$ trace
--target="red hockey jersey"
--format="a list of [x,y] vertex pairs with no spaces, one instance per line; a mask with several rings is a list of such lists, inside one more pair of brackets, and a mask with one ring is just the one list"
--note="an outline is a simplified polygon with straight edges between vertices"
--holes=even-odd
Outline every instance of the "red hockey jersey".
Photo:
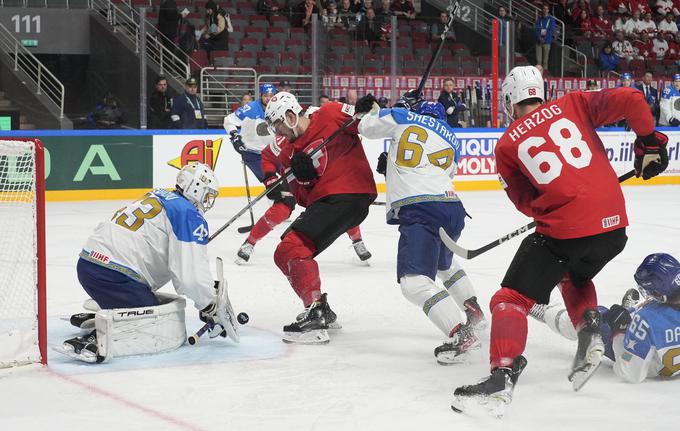
[[559,239],[584,237],[623,227],[628,225],[623,194],[602,142],[594,128],[626,118],[633,131],[642,136],[651,134],[654,129],[654,121],[642,93],[636,89],[622,87],[613,89],[589,92],[573,92],[553,102],[543,105],[529,114],[513,122],[498,142],[495,152],[499,178],[509,198],[522,213],[537,220],[537,232]]
[[[337,136],[321,150],[321,156],[318,161],[317,172],[319,179],[306,183],[300,183],[294,179],[289,184],[298,204],[305,207],[326,196],[338,194],[368,194],[376,198],[377,192],[372,173],[357,132],[358,120]],[[353,105],[331,102],[325,104],[311,116],[309,125],[304,134],[291,143],[287,142],[280,144],[281,152],[279,159],[283,171],[287,170],[290,166],[292,155],[296,152],[304,151],[309,153],[352,117],[354,109]]]

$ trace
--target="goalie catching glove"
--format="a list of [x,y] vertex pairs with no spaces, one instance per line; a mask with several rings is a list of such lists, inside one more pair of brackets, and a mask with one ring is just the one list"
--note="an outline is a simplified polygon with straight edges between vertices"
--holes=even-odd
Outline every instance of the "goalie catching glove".
[[668,137],[661,132],[655,131],[654,133],[644,136],[638,136],[634,143],[634,150],[635,156],[634,165],[636,177],[642,176],[645,181],[660,174],[668,167],[669,162],[667,149]]

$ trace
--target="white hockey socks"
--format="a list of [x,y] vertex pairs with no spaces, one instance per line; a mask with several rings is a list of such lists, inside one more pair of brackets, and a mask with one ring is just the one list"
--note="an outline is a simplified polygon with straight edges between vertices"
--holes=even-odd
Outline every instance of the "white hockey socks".
[[449,269],[437,272],[437,277],[441,279],[448,291],[448,292],[462,311],[466,309],[464,302],[471,297],[476,296],[471,281],[461,266],[454,258]]
[[431,321],[444,333],[446,337],[450,337],[453,329],[458,325],[462,323],[462,318],[461,313],[456,304],[447,291],[436,286],[435,282],[426,276],[420,275],[408,275],[401,277],[400,284],[404,297],[414,304],[421,308]]
[[185,312],[186,302],[184,298],[174,295],[155,292],[162,305],[147,307],[112,309],[98,311],[95,316],[95,326],[97,333],[97,341],[98,355],[108,360],[115,357],[169,352],[178,348],[186,341]]
[[543,304],[536,303],[532,308],[529,314],[537,320],[544,322],[552,331],[570,340],[577,340],[577,333],[573,325],[566,309],[562,304],[557,305]]

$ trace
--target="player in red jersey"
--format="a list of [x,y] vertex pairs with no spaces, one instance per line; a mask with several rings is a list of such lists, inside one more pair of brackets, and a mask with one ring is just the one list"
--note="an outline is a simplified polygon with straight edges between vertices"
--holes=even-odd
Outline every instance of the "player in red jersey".
[[555,284],[560,288],[568,313],[578,333],[578,347],[569,377],[575,391],[579,389],[599,366],[604,347],[599,330],[599,315],[593,277],[624,248],[626,241],[625,227],[628,223],[622,190],[595,128],[625,118],[637,136],[634,146],[636,174],[646,180],[661,173],[668,165],[665,135],[654,131],[654,121],[642,93],[634,88],[620,88],[589,92],[572,92],[556,101],[544,104],[543,80],[539,71],[532,66],[514,68],[503,82],[502,93],[506,111],[513,122],[498,142],[495,153],[500,180],[509,198],[520,211],[537,222],[537,230],[523,241],[513,259],[499,289],[491,299],[492,323],[490,345],[491,376],[478,384],[456,388],[453,409],[462,412],[468,399],[476,398],[502,415],[502,408],[511,401],[514,386],[526,363],[523,353],[527,337],[527,314],[535,303],[547,304]]
[[306,310],[291,324],[284,327],[284,341],[311,344],[329,343],[327,328],[337,319],[326,301],[326,293],[322,294],[318,266],[314,258],[350,228],[358,226],[366,217],[370,206],[377,194],[373,176],[358,136],[357,122],[348,127],[331,141],[312,159],[308,154],[350,119],[354,113],[354,106],[338,103],[328,103],[315,112],[311,118],[300,116],[302,108],[291,93],[280,92],[270,100],[264,116],[274,134],[287,138],[289,144],[282,147],[278,159],[283,170],[291,169],[295,177],[289,184],[297,203],[306,208],[283,235],[274,255],[274,260],[301,299]]
[[[288,186],[286,181],[266,195],[275,202],[255,224],[248,237],[238,250],[235,262],[240,265],[247,263],[254,250],[254,246],[265,236],[278,225],[287,219],[295,208],[295,199]],[[283,136],[278,136],[261,152],[261,167],[263,175],[263,182],[267,187],[279,179],[279,170],[283,174],[278,157],[281,153],[281,148],[289,143]],[[371,258],[371,254],[364,244],[359,225],[347,230],[347,234],[352,242],[353,249],[361,261],[366,261]],[[304,114],[309,117],[311,108]],[[313,111],[319,109],[314,107]]]

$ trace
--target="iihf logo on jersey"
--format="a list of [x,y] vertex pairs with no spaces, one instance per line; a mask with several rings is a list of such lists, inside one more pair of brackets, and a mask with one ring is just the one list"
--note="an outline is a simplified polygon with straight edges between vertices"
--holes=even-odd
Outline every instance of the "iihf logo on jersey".
[[603,228],[607,228],[619,225],[620,223],[620,216],[616,215],[614,216],[607,217],[602,219],[602,226]]
[[178,170],[190,163],[204,163],[214,171],[215,169],[219,153],[222,143],[222,138],[214,140],[204,139],[192,140],[186,143],[182,149],[180,156],[169,161],[167,163]]

